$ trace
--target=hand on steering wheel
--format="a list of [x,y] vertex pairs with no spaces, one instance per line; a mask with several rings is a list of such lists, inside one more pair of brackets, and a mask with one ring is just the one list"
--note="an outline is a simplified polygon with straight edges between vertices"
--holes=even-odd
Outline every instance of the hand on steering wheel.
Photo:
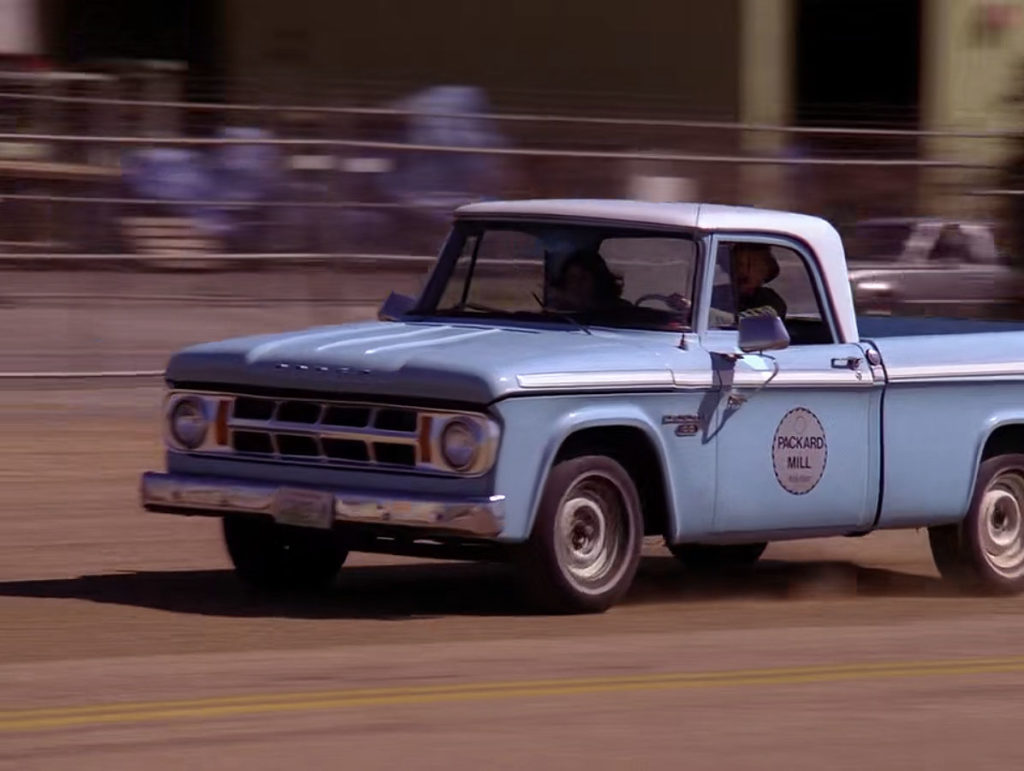
[[678,293],[674,293],[670,295],[665,295],[654,293],[650,293],[642,296],[636,300],[634,304],[638,307],[643,301],[651,299],[658,300],[674,310],[684,312],[691,310],[691,301]]

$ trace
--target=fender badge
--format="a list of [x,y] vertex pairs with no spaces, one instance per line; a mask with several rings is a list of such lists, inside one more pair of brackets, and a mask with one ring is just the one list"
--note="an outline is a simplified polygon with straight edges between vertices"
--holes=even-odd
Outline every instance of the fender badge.
[[679,437],[696,435],[700,428],[700,422],[698,416],[694,415],[664,415],[662,418],[662,425],[675,425],[675,435]]

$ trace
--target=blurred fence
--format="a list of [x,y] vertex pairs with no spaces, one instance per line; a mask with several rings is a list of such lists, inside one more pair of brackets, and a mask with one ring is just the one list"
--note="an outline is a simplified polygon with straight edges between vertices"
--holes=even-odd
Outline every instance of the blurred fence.
[[[953,133],[882,129],[749,125],[726,122],[487,112],[486,96],[474,89],[449,87],[426,90],[392,107],[344,107],[283,104],[214,104],[106,97],[98,85],[85,96],[34,90],[0,90],[0,126],[0,255],[144,255],[206,258],[211,255],[433,254],[456,204],[483,198],[553,196],[662,198],[771,205],[824,215],[842,228],[865,217],[920,214],[938,196],[969,209],[978,208],[977,192],[998,187],[998,169],[973,159],[987,154],[962,150],[1004,141],[1000,132]],[[949,142],[950,151],[934,150],[939,142]]]
[[880,129],[752,125],[718,121],[490,112],[485,95],[471,88],[434,88],[382,107],[280,104],[204,104],[165,98],[124,98],[105,76],[25,87],[0,76],[0,320],[11,333],[0,345],[6,382],[29,375],[83,373],[102,375],[160,371],[168,353],[188,342],[370,317],[390,288],[415,293],[448,226],[453,206],[490,197],[628,197],[766,205],[820,214],[844,229],[863,217],[922,215],[937,200],[974,212],[1000,188],[999,169],[979,160],[1007,137],[997,132],[954,133]]

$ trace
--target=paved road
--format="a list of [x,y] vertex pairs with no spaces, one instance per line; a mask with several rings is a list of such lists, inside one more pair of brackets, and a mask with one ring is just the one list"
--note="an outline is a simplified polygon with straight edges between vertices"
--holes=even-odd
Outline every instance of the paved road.
[[158,463],[156,388],[134,386],[65,390],[52,387],[0,390],[0,419],[5,439],[0,525],[0,769],[352,767],[356,768],[655,768],[952,768],[1020,765],[1015,719],[1024,705],[1023,601],[951,595],[935,576],[921,532],[772,545],[752,576],[698,581],[685,574],[654,540],[627,602],[600,617],[532,616],[519,604],[509,575],[499,567],[355,556],[333,590],[319,597],[263,599],[245,592],[228,571],[214,522],[144,514],[135,505],[137,473]]

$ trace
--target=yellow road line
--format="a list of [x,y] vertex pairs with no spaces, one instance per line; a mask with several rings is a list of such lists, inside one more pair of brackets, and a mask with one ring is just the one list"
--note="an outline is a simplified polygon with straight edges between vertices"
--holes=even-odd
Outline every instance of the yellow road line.
[[382,705],[409,705],[528,697],[758,685],[784,685],[877,679],[1024,672],[1024,657],[942,660],[680,673],[659,673],[647,675],[469,683],[431,686],[395,687],[217,697],[204,699],[121,703],[0,711],[0,731],[21,731],[91,725],[124,724],[158,720],[252,715],[275,712],[293,712]]
[[867,662],[850,664],[709,671],[653,673],[594,677],[478,682],[417,686],[395,686],[372,688],[314,691],[245,694],[234,696],[176,700],[135,702],[117,702],[95,705],[5,710],[0,710],[0,721],[16,716],[33,716],[142,709],[227,705],[240,703],[392,695],[396,693],[423,694],[444,693],[485,688],[490,690],[517,689],[528,687],[548,687],[646,682],[652,679],[678,681],[767,676],[825,674],[853,671],[858,673],[883,672],[894,669],[903,670],[920,667],[1024,665],[1024,656],[1009,657],[885,662]]

